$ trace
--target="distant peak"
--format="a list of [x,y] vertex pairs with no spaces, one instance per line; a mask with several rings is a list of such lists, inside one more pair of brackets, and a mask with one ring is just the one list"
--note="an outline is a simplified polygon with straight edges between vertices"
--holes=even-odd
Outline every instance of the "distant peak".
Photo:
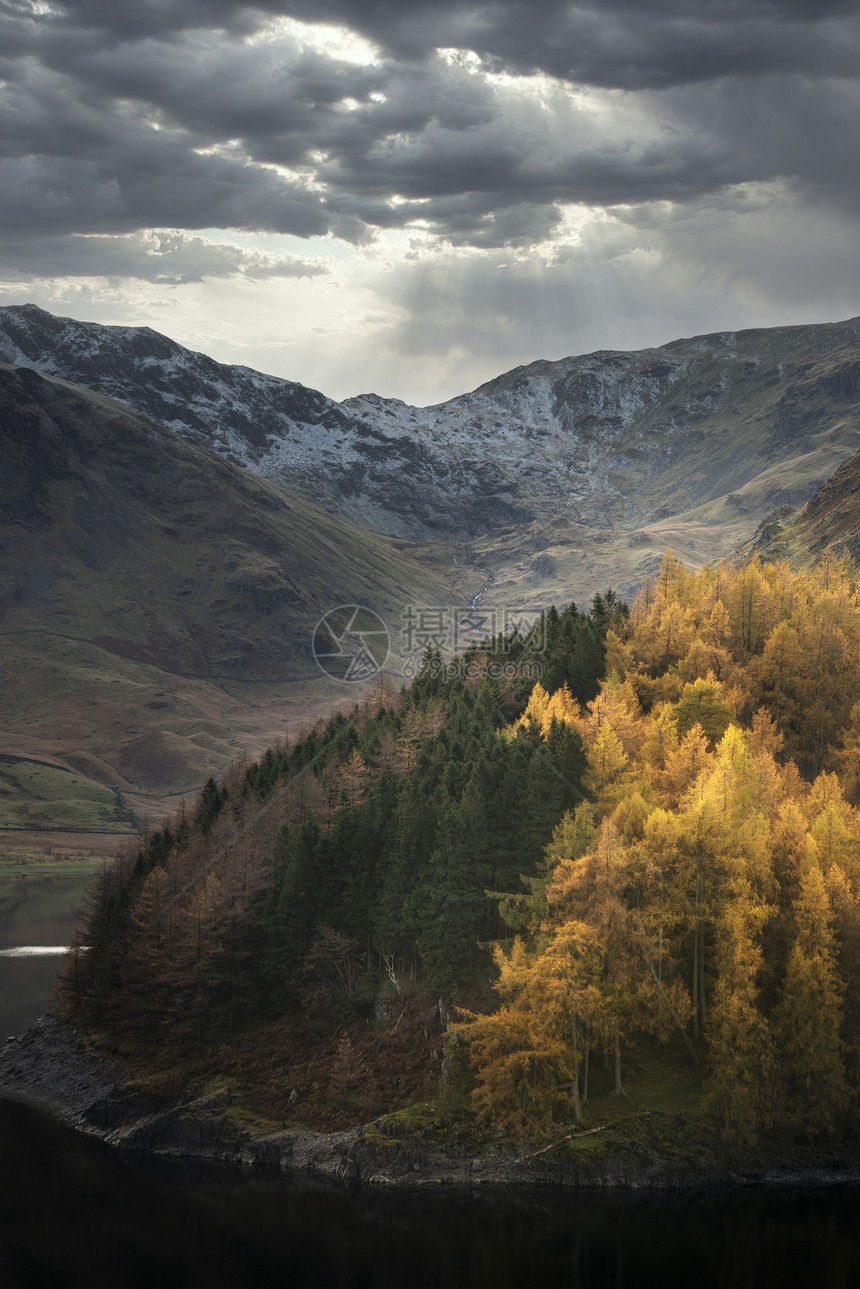
[[22,314],[37,315],[42,318],[55,318],[55,316],[32,302],[27,302],[22,304],[15,304],[2,306],[3,312],[13,312]]
[[382,396],[372,392],[352,396],[342,401],[344,405],[348,405],[360,403],[369,403],[375,406],[381,407],[386,406],[394,406],[405,407],[409,405],[399,398]]

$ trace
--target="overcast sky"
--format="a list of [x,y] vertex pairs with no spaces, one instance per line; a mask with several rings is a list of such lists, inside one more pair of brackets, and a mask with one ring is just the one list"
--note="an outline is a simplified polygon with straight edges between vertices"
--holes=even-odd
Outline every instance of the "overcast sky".
[[637,348],[711,330],[837,319],[860,314],[859,7],[855,0],[523,0],[471,4],[456,0],[131,0],[0,0],[0,303],[34,302],[56,313],[99,322],[149,325],[196,349],[304,382],[338,398],[371,390],[425,404],[449,397],[521,363],[605,348]]

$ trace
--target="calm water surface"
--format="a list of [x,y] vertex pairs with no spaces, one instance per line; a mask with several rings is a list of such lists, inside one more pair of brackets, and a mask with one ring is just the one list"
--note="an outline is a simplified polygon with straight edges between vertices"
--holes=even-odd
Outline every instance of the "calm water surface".
[[21,1033],[50,1006],[53,987],[61,960],[58,950],[68,945],[79,923],[81,910],[93,880],[93,873],[74,869],[64,872],[9,873],[0,868],[0,1044],[7,1035]]
[[219,1170],[174,1166],[111,1152],[25,1107],[0,1102],[0,1283],[7,1289],[56,1284],[66,1287],[242,1286],[308,1289],[634,1289],[648,1285],[702,1289],[854,1289],[860,1280],[860,1192],[848,1189],[772,1192],[751,1191],[671,1196],[536,1192],[473,1195],[428,1189],[409,1192],[291,1186],[282,1181]]

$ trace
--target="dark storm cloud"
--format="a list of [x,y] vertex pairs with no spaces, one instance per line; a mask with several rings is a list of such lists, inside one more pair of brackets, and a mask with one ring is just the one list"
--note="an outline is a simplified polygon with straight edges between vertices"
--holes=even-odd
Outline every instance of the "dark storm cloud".
[[86,277],[131,278],[163,285],[179,285],[211,279],[244,278],[254,281],[276,278],[306,278],[323,276],[329,271],[324,266],[293,256],[274,256],[228,244],[222,244],[176,232],[146,235],[44,236],[35,241],[23,238],[14,244],[14,255],[6,274],[9,282],[27,281],[37,277]]
[[707,87],[700,92],[680,91],[672,97],[673,114],[684,121],[694,137],[710,136],[730,141],[737,166],[765,178],[767,174],[784,176],[791,187],[801,192],[808,203],[824,205],[853,217],[860,213],[860,185],[857,167],[857,123],[860,118],[860,80],[825,82],[808,78],[778,77],[745,85],[739,93],[733,83]]
[[63,28],[89,28],[114,41],[215,27],[239,34],[253,30],[264,18],[278,15],[345,25],[400,57],[419,58],[440,47],[466,47],[508,69],[541,70],[584,84],[631,89],[689,83],[717,76],[782,71],[810,71],[852,74],[856,64],[856,42],[846,42],[843,21],[857,15],[854,0],[643,0],[581,0],[573,5],[562,0],[497,0],[488,4],[456,0],[413,0],[401,5],[385,0],[257,0],[252,6],[231,0],[141,0],[122,6],[110,0],[57,0],[57,25]]
[[148,228],[248,228],[308,236],[326,233],[333,220],[318,195],[240,160],[218,155],[199,155],[174,140],[135,138],[132,128],[118,141],[103,142],[94,158],[43,156],[0,159],[0,229],[7,234],[17,231],[31,236],[48,232],[125,232]]
[[[527,4],[520,0],[473,5],[443,0],[417,0],[399,7],[377,0],[259,0],[253,7],[224,0],[57,0],[37,14],[26,0],[0,0],[0,229],[20,246],[26,237],[129,233],[148,228],[237,228],[309,237],[329,233],[359,244],[379,230],[415,224],[458,246],[527,245],[553,235],[566,204],[618,207],[657,202],[688,203],[753,182],[779,181],[846,211],[860,204],[852,159],[858,103],[847,73],[858,65],[856,4],[747,0],[657,0]],[[381,48],[380,57],[362,63],[302,40],[301,32],[267,27],[275,15],[344,24]],[[599,102],[580,102],[554,81],[531,98],[522,85],[483,74],[498,69],[524,73],[540,70],[596,92]],[[481,62],[437,56],[435,48],[472,50]]]

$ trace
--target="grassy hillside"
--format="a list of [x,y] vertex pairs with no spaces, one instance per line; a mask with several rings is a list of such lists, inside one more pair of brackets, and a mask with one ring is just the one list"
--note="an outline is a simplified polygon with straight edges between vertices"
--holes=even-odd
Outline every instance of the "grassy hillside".
[[136,831],[135,823],[119,794],[90,779],[49,764],[0,754],[0,829],[29,830],[66,830],[120,833]]
[[[320,673],[311,655],[311,632],[320,616],[340,603],[367,603],[396,628],[407,605],[450,601],[444,551],[433,561],[413,559],[410,545],[363,531],[177,437],[124,405],[33,372],[0,367],[0,438],[5,466],[0,483],[0,643],[4,681],[4,745],[11,754],[58,760],[68,769],[119,787],[139,814],[159,814],[173,793],[192,788],[239,756],[261,750],[276,734],[355,696]],[[71,826],[77,815],[56,810],[55,822]]]

